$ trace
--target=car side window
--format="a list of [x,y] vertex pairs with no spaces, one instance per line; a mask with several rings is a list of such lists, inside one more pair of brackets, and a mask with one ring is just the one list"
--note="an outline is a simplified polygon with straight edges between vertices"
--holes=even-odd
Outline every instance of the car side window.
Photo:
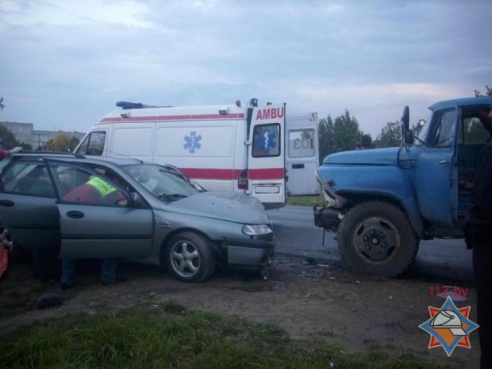
[[17,162],[8,167],[2,177],[3,185],[3,192],[12,193],[30,196],[48,197],[52,198],[56,197],[55,190],[47,169],[44,163]]
[[128,202],[127,196],[116,183],[100,173],[87,170],[87,169],[67,164],[52,164],[51,166],[56,176],[62,202],[77,203],[92,205],[127,206]]

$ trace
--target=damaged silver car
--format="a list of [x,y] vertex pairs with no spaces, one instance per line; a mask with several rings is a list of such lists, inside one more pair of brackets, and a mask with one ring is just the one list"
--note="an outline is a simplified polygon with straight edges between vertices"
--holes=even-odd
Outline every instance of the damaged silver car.
[[211,276],[217,266],[244,269],[267,276],[275,245],[271,222],[263,206],[257,199],[243,194],[207,192],[189,180],[178,168],[147,163],[134,159],[103,157],[87,157],[69,154],[23,153],[14,156],[3,169],[0,186],[0,221],[10,232],[17,244],[27,248],[50,245],[60,248],[61,258],[95,258],[118,257],[164,266],[175,278],[187,282],[200,282]]

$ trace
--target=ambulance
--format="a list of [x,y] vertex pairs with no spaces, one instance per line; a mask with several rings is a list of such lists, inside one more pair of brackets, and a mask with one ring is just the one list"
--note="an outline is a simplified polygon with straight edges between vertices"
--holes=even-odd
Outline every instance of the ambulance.
[[[122,101],[116,103],[118,108],[105,116],[93,126],[75,149],[75,153],[86,155],[123,156],[161,164],[170,164],[179,168],[190,178],[207,190],[245,193],[258,198],[267,210],[285,206],[287,193],[286,188],[286,104],[270,104],[258,106],[258,99],[251,99],[247,105],[243,105],[239,100],[232,104],[206,106],[158,107],[137,103]],[[303,177],[307,179],[313,177],[313,170]]]

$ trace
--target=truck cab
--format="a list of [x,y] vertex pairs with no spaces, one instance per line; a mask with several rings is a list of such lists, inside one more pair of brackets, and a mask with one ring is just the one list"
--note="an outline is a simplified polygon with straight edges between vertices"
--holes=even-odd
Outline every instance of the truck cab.
[[474,97],[437,102],[430,107],[430,115],[417,134],[409,128],[410,116],[409,108],[405,107],[401,121],[402,127],[402,143],[401,147],[342,152],[327,156],[316,170],[316,178],[322,187],[326,202],[324,207],[314,207],[315,224],[329,231],[336,232],[339,250],[343,258],[353,270],[383,276],[396,276],[405,271],[415,258],[421,240],[436,238],[463,238],[462,229],[465,217],[471,205],[471,195],[480,152],[490,135],[481,123],[492,107],[492,97]]

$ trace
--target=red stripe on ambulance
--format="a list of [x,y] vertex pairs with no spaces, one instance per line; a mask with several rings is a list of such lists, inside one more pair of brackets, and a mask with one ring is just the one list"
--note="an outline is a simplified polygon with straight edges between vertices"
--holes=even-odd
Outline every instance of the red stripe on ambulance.
[[[223,180],[237,180],[242,171],[243,170],[233,169],[218,169],[206,168],[208,169],[200,168],[181,168],[182,171],[189,177],[193,179]],[[252,180],[270,180],[285,179],[285,173],[284,168],[265,168],[263,169],[254,169],[248,171],[249,179]]]

